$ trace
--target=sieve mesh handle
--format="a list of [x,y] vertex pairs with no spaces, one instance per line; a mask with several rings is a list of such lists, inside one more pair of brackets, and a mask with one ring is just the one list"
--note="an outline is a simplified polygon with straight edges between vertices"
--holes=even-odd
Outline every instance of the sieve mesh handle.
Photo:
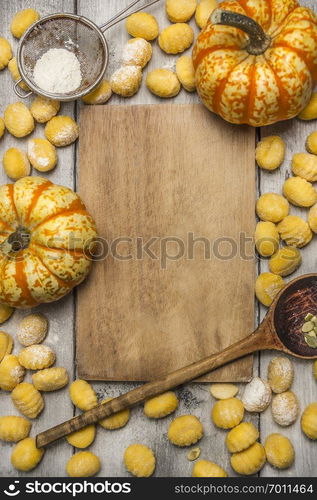
[[141,1],[142,0],[134,0],[133,2],[110,19],[107,22],[100,26],[100,31],[105,31],[131,15],[151,6],[161,0],[153,0],[149,3],[145,4],[138,8],[132,11],[127,13],[130,9]]
[[23,99],[28,97],[34,93],[31,91],[26,93],[22,93],[19,86],[20,83],[24,81],[20,78],[21,79],[17,80],[13,87],[14,89],[15,94],[19,97]]

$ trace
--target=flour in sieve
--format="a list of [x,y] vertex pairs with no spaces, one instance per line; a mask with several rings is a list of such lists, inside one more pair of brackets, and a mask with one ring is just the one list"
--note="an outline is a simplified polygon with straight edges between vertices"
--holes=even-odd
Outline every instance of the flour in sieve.
[[53,48],[55,49],[50,49],[39,58],[34,67],[33,76],[35,82],[38,87],[47,92],[58,94],[68,93],[76,90],[81,84],[82,78],[79,60],[73,52],[62,48]]

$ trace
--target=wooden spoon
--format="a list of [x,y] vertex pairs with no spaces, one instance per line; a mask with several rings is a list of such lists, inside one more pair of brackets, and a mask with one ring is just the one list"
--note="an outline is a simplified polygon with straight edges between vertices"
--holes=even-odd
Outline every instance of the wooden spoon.
[[96,422],[115,413],[143,402],[147,399],[158,395],[203,375],[227,363],[256,351],[272,349],[303,359],[317,359],[317,350],[308,346],[301,331],[305,316],[309,313],[317,314],[317,274],[308,274],[297,278],[290,282],[276,297],[263,321],[251,335],[220,352],[163,376],[159,379],[145,384],[104,404],[98,406],[57,426],[37,435],[36,440],[37,447],[43,447],[63,437],[88,425]]

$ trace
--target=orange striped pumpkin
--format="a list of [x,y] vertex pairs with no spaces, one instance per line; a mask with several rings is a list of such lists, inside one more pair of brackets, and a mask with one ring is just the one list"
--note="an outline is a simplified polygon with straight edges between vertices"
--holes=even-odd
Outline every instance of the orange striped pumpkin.
[[0,186],[0,302],[16,308],[27,308],[59,299],[68,293],[86,277],[91,267],[91,260],[89,256],[89,247],[97,236],[95,224],[78,195],[68,188],[55,185],[48,180],[38,177],[25,177],[12,184]]
[[241,124],[245,123],[254,126],[264,126],[278,121],[292,118],[300,113],[309,100],[313,87],[313,83],[317,78],[317,16],[308,8],[299,6],[298,0],[229,0],[221,2],[218,8],[213,12],[209,21],[198,37],[193,53],[193,61],[196,72],[196,86],[203,103],[212,111],[231,123]]

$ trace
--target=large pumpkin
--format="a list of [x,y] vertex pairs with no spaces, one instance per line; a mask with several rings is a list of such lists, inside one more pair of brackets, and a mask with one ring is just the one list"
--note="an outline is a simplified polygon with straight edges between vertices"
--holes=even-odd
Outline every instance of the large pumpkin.
[[211,110],[230,122],[238,124],[246,123],[255,126],[262,126],[294,117],[306,106],[313,88],[313,81],[317,79],[317,16],[308,8],[300,7],[297,0],[233,0],[220,3],[218,8],[213,12],[209,21],[198,37],[193,53],[197,90],[204,104]]
[[95,224],[78,195],[68,188],[55,185],[48,180],[38,177],[26,177],[13,184],[0,186],[0,302],[19,308],[29,308],[41,303],[52,302],[62,297],[87,276],[91,266],[91,260],[89,256],[89,247],[96,236]]

